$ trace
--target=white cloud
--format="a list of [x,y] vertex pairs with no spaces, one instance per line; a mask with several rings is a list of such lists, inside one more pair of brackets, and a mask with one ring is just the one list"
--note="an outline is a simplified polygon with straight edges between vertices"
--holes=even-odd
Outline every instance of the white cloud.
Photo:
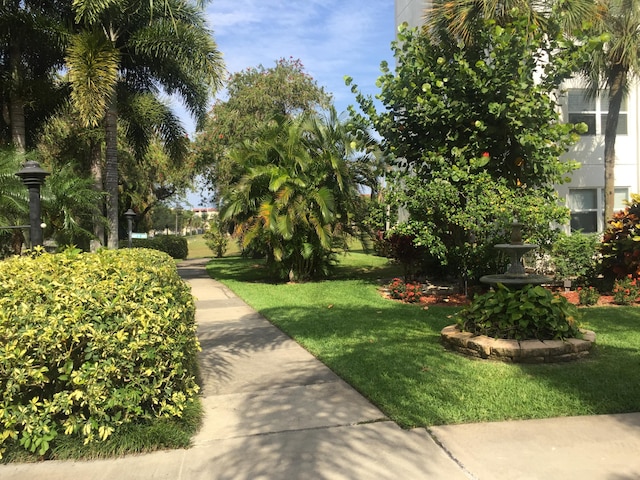
[[267,67],[273,66],[276,59],[291,57],[301,60],[309,74],[333,94],[338,110],[344,110],[349,103],[354,103],[353,96],[343,83],[343,75],[350,75],[367,93],[374,93],[374,85],[379,72],[380,61],[391,57],[390,44],[395,32],[393,2],[386,0],[307,0],[303,2],[287,2],[279,0],[217,0],[209,5],[206,12],[209,25],[222,52],[229,72],[234,72],[261,64]]

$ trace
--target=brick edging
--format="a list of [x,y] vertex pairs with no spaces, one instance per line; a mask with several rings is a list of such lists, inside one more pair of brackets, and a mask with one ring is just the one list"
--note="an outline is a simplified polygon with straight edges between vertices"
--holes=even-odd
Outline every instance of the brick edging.
[[573,338],[564,340],[517,340],[497,339],[483,335],[477,335],[467,332],[461,332],[457,325],[450,325],[441,330],[441,340],[445,347],[471,357],[517,363],[551,363],[572,361],[587,356],[595,343],[596,336],[593,331],[581,329],[582,339]]

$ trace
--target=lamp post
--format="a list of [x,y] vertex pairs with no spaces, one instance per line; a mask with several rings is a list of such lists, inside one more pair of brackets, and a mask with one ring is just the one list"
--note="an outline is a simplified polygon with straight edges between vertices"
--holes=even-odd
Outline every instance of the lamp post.
[[136,216],[136,214],[130,207],[124,214],[127,220],[128,231],[128,247],[132,249],[132,238],[133,220],[134,220]]
[[175,232],[176,230],[176,235],[179,235],[179,230],[178,232],[179,224],[179,217],[181,216],[183,209],[181,206],[177,206],[175,210],[176,210],[176,225]]
[[30,160],[24,163],[21,168],[15,175],[20,177],[25,186],[27,186],[29,193],[29,214],[30,238],[32,247],[43,245],[43,236],[41,220],[40,188],[44,183],[45,179],[50,173],[41,168],[38,162]]

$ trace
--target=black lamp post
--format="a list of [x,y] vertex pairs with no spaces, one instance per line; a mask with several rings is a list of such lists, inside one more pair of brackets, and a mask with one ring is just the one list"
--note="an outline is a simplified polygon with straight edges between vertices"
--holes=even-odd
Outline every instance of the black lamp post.
[[124,214],[127,220],[128,230],[127,229],[128,235],[128,247],[132,249],[132,239],[133,221],[136,216],[136,214],[130,207]]
[[181,206],[177,206],[179,207],[176,207],[176,235],[180,235],[179,230],[179,217],[181,216],[183,209]]
[[23,164],[21,169],[16,174],[28,188],[29,194],[29,209],[30,237],[32,247],[43,245],[43,236],[41,220],[40,192],[40,188],[44,183],[45,179],[50,173],[41,168],[38,162],[34,161],[28,161]]

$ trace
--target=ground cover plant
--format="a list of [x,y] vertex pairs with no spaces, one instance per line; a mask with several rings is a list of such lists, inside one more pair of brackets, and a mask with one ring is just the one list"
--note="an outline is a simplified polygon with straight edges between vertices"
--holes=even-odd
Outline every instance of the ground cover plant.
[[334,278],[321,282],[293,284],[273,283],[265,276],[266,270],[255,260],[236,258],[215,259],[207,265],[211,275],[225,284],[277,326],[291,336],[374,403],[393,420],[406,427],[485,421],[640,411],[640,309],[631,307],[592,307],[584,310],[581,326],[597,332],[597,346],[590,359],[567,364],[543,365],[511,364],[473,360],[445,350],[440,343],[440,329],[455,322],[453,316],[458,308],[433,306],[426,308],[383,298],[378,287],[398,275],[400,268],[386,263],[384,259],[359,253],[353,253],[343,258]]
[[166,253],[145,249],[103,250],[95,254],[82,253],[74,248],[59,254],[39,253],[29,257],[16,257],[0,262],[0,454],[5,454],[3,461],[45,458],[92,457],[186,446],[198,425],[199,414],[196,356],[199,347],[195,334],[195,305],[189,288],[178,276],[175,263]]

